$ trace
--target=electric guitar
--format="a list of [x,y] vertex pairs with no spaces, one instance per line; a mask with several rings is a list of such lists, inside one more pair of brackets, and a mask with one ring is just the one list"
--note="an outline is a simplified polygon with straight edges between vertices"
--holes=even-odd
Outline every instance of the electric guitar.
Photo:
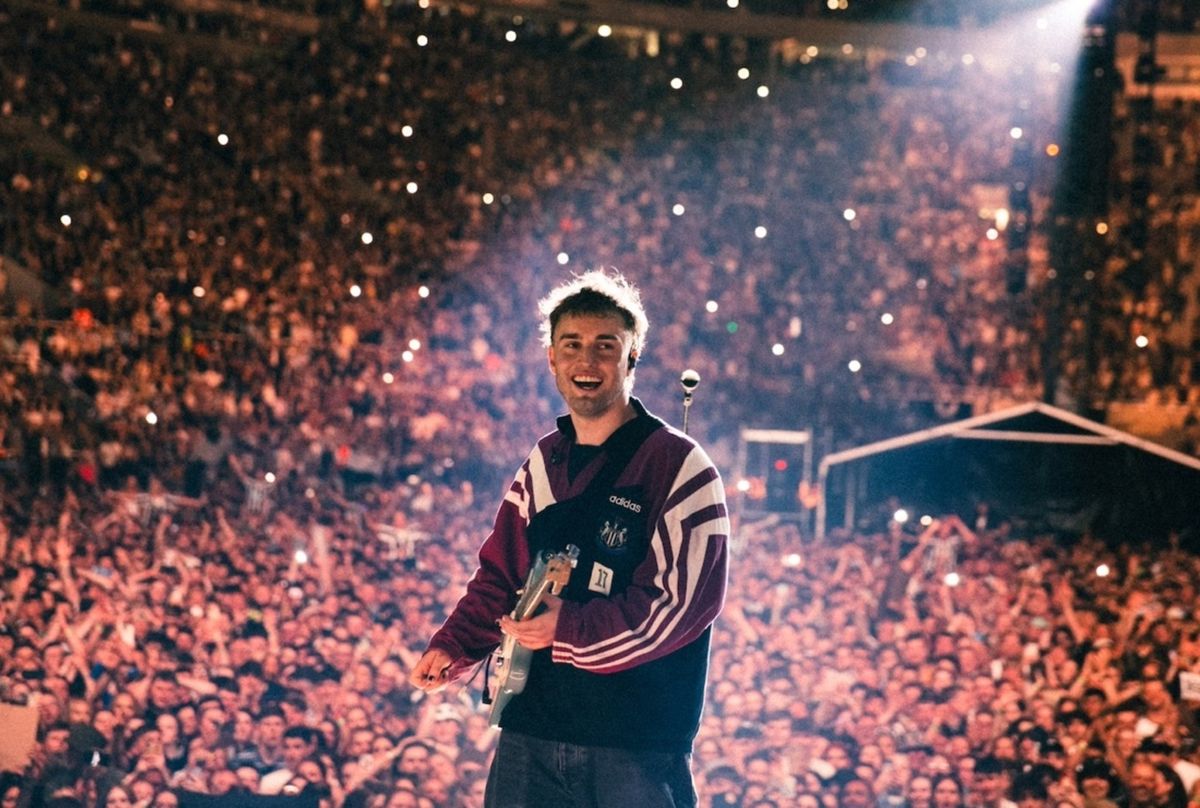
[[[576,566],[580,551],[575,545],[567,545],[566,549],[557,553],[544,552],[539,555],[528,574],[524,587],[518,592],[519,599],[509,617],[520,622],[533,616],[548,592],[557,596],[568,583],[572,569]],[[491,667],[491,707],[489,719],[490,726],[498,726],[501,714],[511,697],[522,692],[526,685],[533,652],[517,643],[511,636],[505,635],[502,644],[493,656]]]

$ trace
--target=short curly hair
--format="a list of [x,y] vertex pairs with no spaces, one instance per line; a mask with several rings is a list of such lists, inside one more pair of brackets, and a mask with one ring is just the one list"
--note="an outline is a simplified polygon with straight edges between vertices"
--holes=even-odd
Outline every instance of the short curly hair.
[[549,346],[552,342],[555,329],[563,316],[584,314],[593,315],[615,315],[621,318],[632,333],[632,351],[641,354],[649,327],[649,322],[642,305],[638,289],[617,271],[592,270],[577,276],[553,290],[537,304],[542,317],[541,332],[544,345]]

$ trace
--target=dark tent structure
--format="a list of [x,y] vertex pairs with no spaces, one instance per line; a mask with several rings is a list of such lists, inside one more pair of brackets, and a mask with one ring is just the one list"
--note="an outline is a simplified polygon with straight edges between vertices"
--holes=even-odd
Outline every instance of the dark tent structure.
[[822,497],[818,507],[816,533],[821,539],[829,526],[830,514],[842,512],[841,524],[848,528],[864,523],[864,503],[878,504],[894,501],[914,513],[969,513],[977,501],[986,501],[992,509],[1032,528],[1077,533],[1088,531],[1110,541],[1160,539],[1175,533],[1186,543],[1200,543],[1200,460],[1053,406],[1036,401],[828,455],[819,463],[818,476]]

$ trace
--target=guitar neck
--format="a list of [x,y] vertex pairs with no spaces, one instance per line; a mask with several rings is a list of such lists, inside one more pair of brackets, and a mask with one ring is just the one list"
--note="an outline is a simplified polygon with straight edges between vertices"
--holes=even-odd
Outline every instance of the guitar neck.
[[546,591],[552,582],[543,580],[535,586],[527,586],[520,597],[512,615],[515,620],[524,620],[530,618],[541,603]]

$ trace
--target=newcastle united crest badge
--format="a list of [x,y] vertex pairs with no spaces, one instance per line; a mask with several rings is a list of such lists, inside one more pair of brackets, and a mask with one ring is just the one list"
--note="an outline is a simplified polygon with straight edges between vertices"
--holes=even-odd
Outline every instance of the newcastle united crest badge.
[[600,532],[600,540],[611,550],[618,550],[622,548],[627,544],[628,538],[628,529],[618,522],[614,523],[606,520],[603,527]]

